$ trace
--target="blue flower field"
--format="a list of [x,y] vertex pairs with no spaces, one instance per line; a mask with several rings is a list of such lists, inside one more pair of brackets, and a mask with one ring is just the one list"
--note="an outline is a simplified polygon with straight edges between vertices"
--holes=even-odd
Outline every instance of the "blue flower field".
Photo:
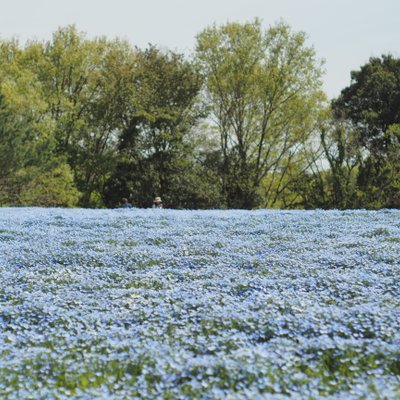
[[104,210],[21,208],[0,208],[0,399],[202,399],[400,399],[400,211],[279,211],[265,210],[253,211]]

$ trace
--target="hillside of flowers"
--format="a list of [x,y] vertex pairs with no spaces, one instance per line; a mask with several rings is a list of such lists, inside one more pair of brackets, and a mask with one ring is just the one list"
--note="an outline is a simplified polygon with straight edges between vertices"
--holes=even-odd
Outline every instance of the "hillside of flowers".
[[400,211],[271,211],[198,211],[119,209],[105,210],[19,208],[0,208],[0,399],[309,399],[400,399]]

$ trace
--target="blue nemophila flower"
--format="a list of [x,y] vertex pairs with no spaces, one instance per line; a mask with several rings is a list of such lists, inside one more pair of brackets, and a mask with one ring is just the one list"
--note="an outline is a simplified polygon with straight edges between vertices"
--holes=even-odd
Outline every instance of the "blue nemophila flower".
[[1,208],[0,216],[0,397],[7,399],[54,398],[161,399],[253,399],[318,398],[347,399],[400,397],[400,290],[400,211],[220,211],[130,210],[81,210],[26,208]]

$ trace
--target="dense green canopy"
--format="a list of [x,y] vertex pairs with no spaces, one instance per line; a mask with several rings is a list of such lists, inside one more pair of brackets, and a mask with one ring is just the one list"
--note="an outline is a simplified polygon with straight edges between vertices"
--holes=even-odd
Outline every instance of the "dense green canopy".
[[184,208],[253,208],[262,207],[309,208],[400,207],[400,60],[390,55],[372,59],[358,71],[352,71],[352,83],[329,105],[322,89],[322,65],[303,32],[295,32],[282,21],[264,30],[259,20],[244,24],[236,23],[208,27],[198,34],[195,54],[191,57],[151,45],[146,49],[139,49],[122,40],[109,40],[103,37],[89,39],[73,26],[61,27],[48,42],[32,41],[21,47],[16,40],[0,40],[0,205],[19,205],[105,207],[117,207],[122,197],[129,198],[136,207],[149,207],[154,196],[162,196],[165,207]]

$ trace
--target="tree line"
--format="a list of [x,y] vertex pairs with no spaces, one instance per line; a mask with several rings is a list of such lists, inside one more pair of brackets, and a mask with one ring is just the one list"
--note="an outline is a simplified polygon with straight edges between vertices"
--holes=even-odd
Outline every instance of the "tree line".
[[129,198],[137,208],[150,206],[154,196],[162,196],[165,206],[173,208],[391,208],[400,208],[400,60],[389,54],[372,58],[358,70],[351,72],[351,82],[336,99],[329,101],[322,89],[323,63],[317,57],[313,48],[307,45],[305,32],[295,32],[283,21],[264,30],[259,19],[248,23],[230,23],[206,28],[197,35],[195,52],[189,56],[150,45],[145,49],[132,47],[127,41],[102,37],[89,39],[74,26],[60,27],[49,41],[29,41],[22,47],[16,39],[0,41],[0,205],[22,205],[79,207],[116,207],[122,197]]

